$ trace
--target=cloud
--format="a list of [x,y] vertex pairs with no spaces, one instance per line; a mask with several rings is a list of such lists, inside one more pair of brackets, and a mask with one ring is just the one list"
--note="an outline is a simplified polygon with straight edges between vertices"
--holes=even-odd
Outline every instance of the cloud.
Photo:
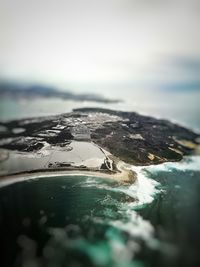
[[[187,1],[171,1],[143,0],[139,1],[131,0],[105,0],[99,1],[83,0],[60,0],[56,1],[48,0],[39,1],[35,0],[0,0],[1,20],[1,43],[0,58],[1,78],[7,78],[33,80],[51,83],[64,83],[70,86],[78,84],[93,83],[136,83],[140,81],[157,80],[172,76],[173,72],[168,68],[163,75],[165,67],[161,63],[157,64],[158,60],[169,54],[184,55],[191,57],[200,56],[200,39],[198,34],[200,21],[198,1],[193,0]],[[152,74],[153,69],[157,70],[158,75]]]

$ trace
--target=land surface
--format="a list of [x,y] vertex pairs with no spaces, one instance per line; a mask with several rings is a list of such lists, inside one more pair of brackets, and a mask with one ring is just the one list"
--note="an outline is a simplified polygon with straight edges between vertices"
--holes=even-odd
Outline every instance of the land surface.
[[4,98],[24,99],[41,98],[58,98],[67,100],[80,101],[85,101],[105,103],[113,103],[120,102],[117,100],[109,99],[100,95],[94,94],[77,94],[73,93],[69,90],[65,90],[63,91],[57,88],[36,84],[23,84],[7,82],[0,82],[0,95],[1,99]]
[[126,177],[125,180],[134,180],[135,176],[134,172],[130,171],[130,165],[142,166],[162,163],[168,161],[180,161],[184,155],[188,155],[198,153],[200,139],[200,135],[179,125],[170,122],[166,120],[161,120],[131,112],[124,112],[104,109],[88,108],[75,110],[70,113],[53,116],[10,121],[0,123],[0,175],[3,176],[20,173],[50,171],[58,170],[87,172],[89,171],[103,173],[107,175],[118,176],[118,178]]

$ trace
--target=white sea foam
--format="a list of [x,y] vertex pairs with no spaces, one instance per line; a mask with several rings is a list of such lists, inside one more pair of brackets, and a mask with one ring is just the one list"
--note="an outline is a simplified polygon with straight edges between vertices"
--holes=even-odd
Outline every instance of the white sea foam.
[[147,176],[142,169],[138,168],[139,169],[133,168],[137,173],[137,178],[136,182],[129,186],[129,188],[125,190],[123,190],[123,192],[137,200],[136,203],[132,203],[135,205],[142,205],[150,203],[154,200],[154,195],[160,192],[159,191],[156,187],[160,184],[154,180],[147,177]]
[[158,165],[153,165],[145,168],[147,169],[147,170],[155,172],[166,171],[171,171],[175,169],[181,171],[200,171],[200,156],[185,156],[182,161],[178,162],[168,162]]
[[[109,223],[110,226],[128,234],[128,238],[125,242],[120,238],[110,238],[109,242],[112,252],[112,259],[121,266],[130,266],[129,264],[131,263],[136,253],[137,253],[141,250],[141,246],[137,239],[143,240],[146,244],[150,246],[150,245],[154,239],[154,229],[150,222],[144,219],[133,210],[126,210],[126,214],[121,215],[124,217],[120,220],[111,220]],[[125,218],[128,217],[128,220],[125,222],[123,218]]]
[[[105,207],[105,211],[111,204],[117,207],[117,217],[108,219],[107,224],[113,227],[128,234],[128,240],[125,244],[119,243],[120,246],[115,246],[116,243],[111,241],[110,245],[113,251],[113,256],[118,261],[121,259],[116,255],[121,255],[120,258],[125,254],[127,259],[130,254],[132,258],[140,249],[140,244],[136,241],[139,239],[144,241],[147,246],[154,246],[151,244],[156,244],[154,236],[154,228],[150,222],[142,218],[135,209],[144,205],[149,204],[154,200],[154,196],[161,191],[156,187],[160,184],[152,179],[148,178],[144,168],[140,167],[132,167],[128,167],[132,169],[137,173],[137,181],[129,186],[121,184],[116,183],[114,184],[110,184],[99,179],[94,179],[93,177],[89,177],[84,181],[78,184],[84,187],[94,187],[100,189],[116,192],[122,193],[133,198],[133,201],[129,203],[119,200],[112,199],[108,192],[108,194],[101,202],[104,207]],[[105,218],[101,219],[99,218],[93,218],[96,222],[105,224]]]
[[146,173],[144,172],[142,168],[137,168],[133,167],[134,171],[138,172],[137,173],[137,180],[132,184],[128,186],[127,185],[117,184],[114,186],[109,184],[105,182],[105,183],[100,180],[94,179],[93,177],[89,177],[84,181],[78,184],[84,187],[95,187],[99,189],[102,189],[115,192],[120,192],[125,194],[136,200],[129,204],[133,207],[136,207],[144,205],[150,203],[154,200],[154,196],[161,191],[156,188],[159,184],[159,183],[152,179],[148,178]]
[[[142,205],[151,203],[154,199],[154,195],[160,191],[155,187],[159,184],[153,180],[148,178],[142,170],[138,170],[138,181],[130,186],[116,185],[103,184],[98,181],[94,182],[89,177],[86,181],[85,185],[82,184],[82,186],[91,187],[95,187],[101,189],[108,190],[114,192],[120,192],[133,198],[134,198],[132,203],[128,203],[125,201],[112,198],[112,196],[108,194],[100,203],[104,206],[105,216],[106,214],[106,210],[110,209],[110,205],[116,207],[118,211],[112,211],[117,214],[107,218],[107,223],[112,227],[128,234],[126,242],[120,242],[116,243],[116,240],[110,240],[110,245],[112,249],[114,259],[119,263],[121,259],[128,260],[130,255],[130,260],[140,249],[140,245],[138,240],[144,241],[146,245],[152,248],[156,248],[156,241],[154,237],[154,228],[150,222],[142,218],[135,209],[136,208]],[[105,218],[97,218],[93,218],[94,222],[105,224]],[[125,255],[125,258],[122,256]]]
[[144,241],[146,245],[152,249],[159,249],[160,245],[159,241],[155,239],[154,234],[154,228],[150,222],[142,218],[135,209],[136,205],[148,204],[152,202],[155,194],[159,193],[160,189],[155,188],[160,184],[155,181],[147,177],[149,171],[154,173],[158,173],[164,171],[168,172],[173,170],[184,171],[200,171],[200,156],[187,156],[180,162],[170,162],[158,165],[154,165],[145,167],[133,167],[134,171],[138,172],[138,178],[137,182],[131,185],[125,189],[120,187],[115,189],[115,190],[123,192],[129,196],[136,197],[138,201],[131,203],[121,203],[118,208],[118,211],[121,215],[119,219],[113,219],[109,220],[109,225],[124,232],[128,233],[129,237],[127,245],[131,241],[135,242],[131,248],[128,248],[126,243],[124,247],[130,252],[130,255],[134,255],[139,249],[140,251],[140,246],[137,241],[139,239]]

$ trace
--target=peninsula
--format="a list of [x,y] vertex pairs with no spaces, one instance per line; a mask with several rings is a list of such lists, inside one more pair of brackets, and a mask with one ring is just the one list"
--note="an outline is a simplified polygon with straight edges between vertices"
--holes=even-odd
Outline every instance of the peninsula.
[[136,175],[130,166],[140,166],[158,164],[169,161],[180,161],[184,155],[199,153],[200,135],[188,129],[165,120],[157,119],[147,116],[139,115],[138,113],[117,111],[105,109],[88,108],[74,110],[70,113],[53,116],[33,118],[4,122],[0,122],[0,177],[6,177],[12,175],[60,171],[64,172],[83,173],[90,173],[132,182],[136,179]]

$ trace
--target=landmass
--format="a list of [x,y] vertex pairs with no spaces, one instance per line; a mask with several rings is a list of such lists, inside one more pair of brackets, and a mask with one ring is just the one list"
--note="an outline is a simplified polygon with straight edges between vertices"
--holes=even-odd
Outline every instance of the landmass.
[[24,84],[18,83],[4,82],[0,82],[0,95],[1,99],[6,98],[22,99],[43,98],[58,98],[66,100],[81,101],[97,102],[104,103],[116,103],[120,101],[116,99],[111,99],[101,96],[101,95],[85,93],[83,94],[77,94],[73,93],[68,90],[65,89],[64,91],[54,87],[36,84]]
[[92,173],[97,175],[110,176],[117,179],[130,182],[134,182],[137,176],[131,166],[142,166],[163,163],[169,161],[180,161],[184,156],[199,153],[200,135],[191,130],[169,121],[146,116],[133,112],[125,112],[105,109],[89,108],[77,109],[69,113],[53,116],[16,120],[0,123],[0,176],[4,177],[12,175],[60,171],[64,172],[79,173]]

